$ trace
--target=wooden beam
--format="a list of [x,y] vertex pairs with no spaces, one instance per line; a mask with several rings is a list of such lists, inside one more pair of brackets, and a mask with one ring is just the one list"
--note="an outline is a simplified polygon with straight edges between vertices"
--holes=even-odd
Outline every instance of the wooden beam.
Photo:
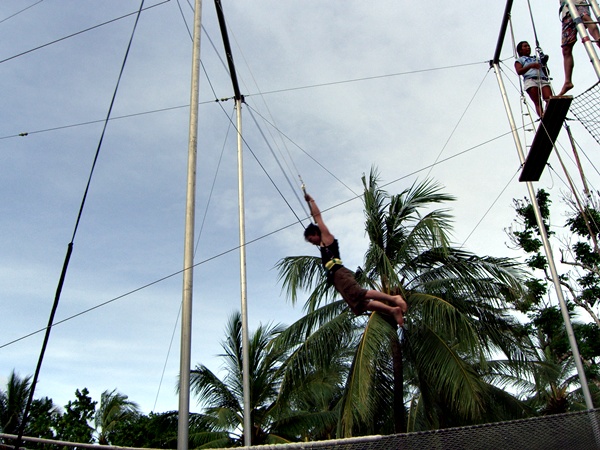
[[550,98],[542,119],[538,128],[518,181],[538,181],[546,165],[556,140],[564,122],[571,103],[573,98],[572,96],[558,96]]

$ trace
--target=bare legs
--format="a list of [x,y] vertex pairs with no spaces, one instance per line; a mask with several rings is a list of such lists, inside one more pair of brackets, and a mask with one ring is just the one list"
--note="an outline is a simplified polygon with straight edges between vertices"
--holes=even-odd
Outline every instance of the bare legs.
[[[564,85],[558,95],[561,96],[574,87],[572,80],[572,76],[574,65],[574,60],[572,51],[574,43],[562,47],[563,60],[565,79]],[[585,25],[589,33],[600,49],[600,32],[597,25],[593,21],[589,15],[585,14],[581,18]]]
[[535,106],[536,111],[539,117],[541,118],[543,114],[544,107],[541,102],[542,100],[546,103],[548,102],[552,93],[550,86],[546,85],[542,86],[542,99],[540,98],[540,91],[538,87],[533,87],[527,90],[527,92]]
[[398,325],[402,326],[404,322],[404,314],[407,310],[407,304],[403,297],[399,295],[392,296],[375,290],[368,290],[366,294],[366,298],[371,300],[367,306],[367,310],[382,312],[386,313],[394,317]]
[[565,80],[562,88],[558,95],[558,96],[562,96],[568,91],[574,87],[572,80],[572,76],[574,65],[574,60],[572,52],[573,48],[573,45],[567,45],[562,47],[563,61]]

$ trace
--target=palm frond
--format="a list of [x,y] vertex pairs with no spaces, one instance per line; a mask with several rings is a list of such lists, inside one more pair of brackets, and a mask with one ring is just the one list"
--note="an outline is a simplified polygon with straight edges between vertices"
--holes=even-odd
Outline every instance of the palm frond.
[[278,280],[282,282],[282,290],[284,290],[293,305],[296,303],[300,291],[310,291],[315,289],[319,292],[319,296],[325,296],[327,289],[325,273],[322,267],[321,258],[314,256],[292,256],[281,259],[275,266],[279,273]]
[[[341,436],[348,437],[352,436],[355,429],[369,427],[375,420],[380,411],[377,411],[376,405],[388,402],[393,398],[390,381],[393,377],[391,373],[391,340],[398,340],[398,336],[394,327],[378,313],[372,313],[356,350],[354,359],[348,377],[343,401],[341,405],[340,420],[338,431]],[[387,382],[379,383],[378,373],[387,378]]]
[[444,336],[423,325],[418,332],[410,336],[411,359],[419,376],[419,389],[425,398],[434,399],[453,411],[458,417],[462,417],[469,421],[479,419],[485,411],[486,389],[478,373],[458,349],[459,345],[450,346]]

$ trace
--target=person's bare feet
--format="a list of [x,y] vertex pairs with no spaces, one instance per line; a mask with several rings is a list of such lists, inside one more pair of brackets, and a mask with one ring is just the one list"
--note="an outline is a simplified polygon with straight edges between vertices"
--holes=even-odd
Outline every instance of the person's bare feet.
[[401,310],[404,314],[407,310],[407,304],[403,297],[399,295],[395,295],[397,296],[394,296],[395,302],[396,305],[401,308]]
[[574,86],[572,82],[565,82],[561,90],[558,95],[559,96],[563,96],[567,91],[571,90]]
[[400,327],[404,324],[404,314],[401,308],[402,307],[394,307],[393,310],[392,315]]

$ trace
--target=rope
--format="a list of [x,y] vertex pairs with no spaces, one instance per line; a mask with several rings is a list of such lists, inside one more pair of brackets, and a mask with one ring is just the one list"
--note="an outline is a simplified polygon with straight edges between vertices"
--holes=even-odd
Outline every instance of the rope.
[[[4,59],[0,60],[0,64],[24,55],[46,47],[78,35],[95,29],[100,27],[125,18],[135,14],[139,15],[140,11],[136,12],[133,12],[110,20],[88,28],[71,34],[47,43],[39,46]],[[143,10],[147,10],[161,5],[170,1],[171,0],[165,0],[161,2],[150,6]]]
[[594,245],[594,250],[596,253],[600,253],[597,240],[596,235],[593,231],[590,225],[590,219],[591,219],[583,205],[575,188],[572,178],[569,173],[562,159],[559,151],[555,147],[555,151],[559,160],[559,162],[565,174],[568,184],[573,195],[575,199],[575,202],[588,230],[591,239]]
[[532,25],[536,47],[536,50],[539,46],[539,42],[536,30],[535,23],[531,6],[530,1],[531,0],[527,0],[528,8]]
[[353,194],[357,196],[359,195],[346,184],[342,180],[329,170],[320,162],[314,157],[305,150],[281,130],[276,127],[276,126],[263,116],[259,112],[255,110],[254,112],[260,116],[264,121],[277,130],[277,132],[300,150],[321,168],[329,175],[342,185]]
[[43,1],[44,0],[40,0],[35,3],[20,10],[5,18],[1,20],[0,19],[0,23],[2,23],[12,18],[29,9],[37,5]]
[[141,12],[143,8],[144,0],[142,0],[136,18],[114,91],[102,132],[96,151],[76,221],[71,240],[68,245],[67,250],[55,296],[42,346],[34,375],[32,379],[27,403],[24,410],[15,445],[15,450],[21,446],[23,436],[32,404],[36,386],[47,346],[55,315],[59,302],[73,248],[73,244],[83,211],[83,210],[102,143],[121,79],[135,33]]
[[[483,84],[491,70],[491,66],[482,79],[475,91],[455,125],[453,129],[440,150],[433,163],[436,164],[446,148],[452,137],[456,131],[476,97]],[[434,166],[432,166],[426,176],[428,179]]]
[[[254,122],[263,139],[270,151],[276,162],[283,174],[285,178],[299,202],[302,206],[302,202],[297,193],[296,189],[292,183],[290,179],[286,173],[273,149],[266,138],[266,137],[256,119],[253,113],[252,108],[248,107],[250,115]],[[295,212],[291,206],[287,201],[279,189],[275,186],[282,197],[290,209],[296,217],[301,224],[302,221]],[[268,178],[272,181],[271,177]]]
[[549,77],[549,71],[547,66],[547,62],[548,58],[543,52],[539,42],[537,33],[535,25],[535,22],[530,2],[530,0],[527,0],[528,8],[531,20],[534,36],[535,42],[536,48],[535,46],[536,53],[540,61],[541,65],[541,71],[545,76]]

